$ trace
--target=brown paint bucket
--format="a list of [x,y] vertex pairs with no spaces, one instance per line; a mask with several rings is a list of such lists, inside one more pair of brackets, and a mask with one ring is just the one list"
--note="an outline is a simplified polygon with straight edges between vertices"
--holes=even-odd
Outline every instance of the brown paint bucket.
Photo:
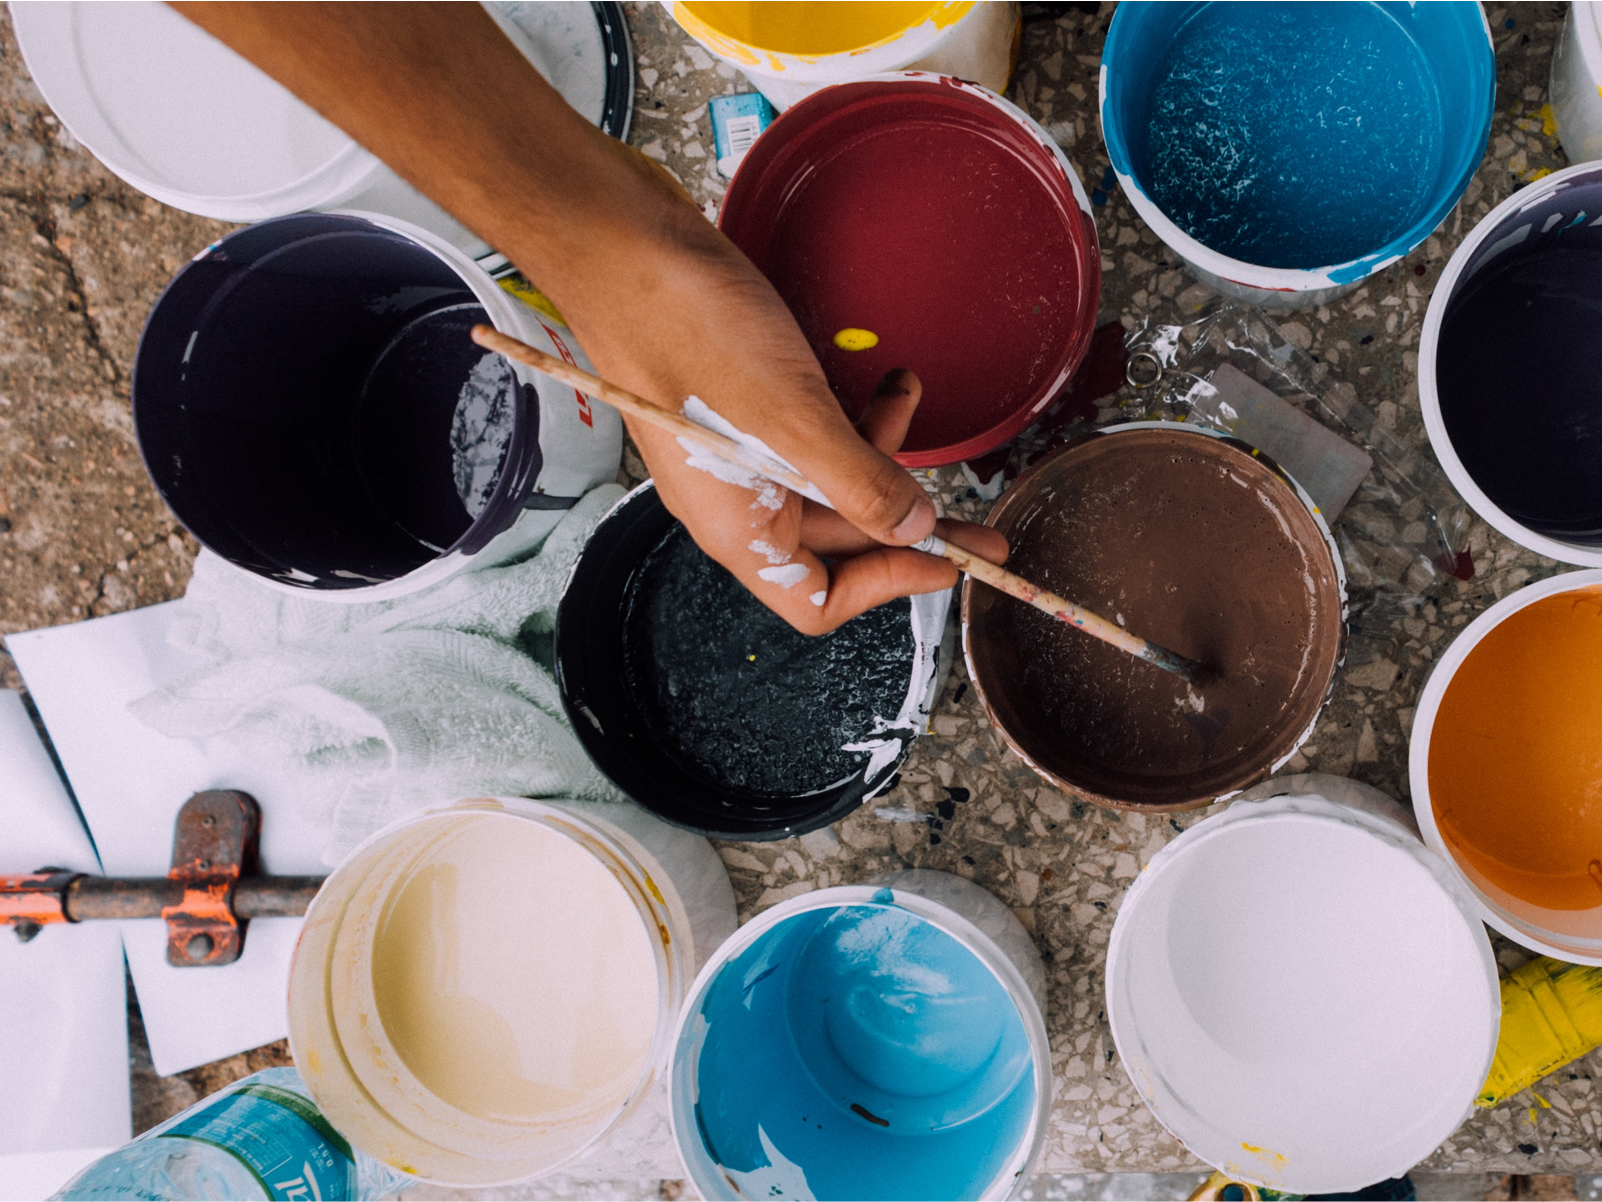
[[1328,528],[1307,494],[1266,457],[1241,441],[1190,425],[1155,422],[1112,427],[1086,436],[1026,472],[999,501],[987,521],[1010,540],[1009,568],[1215,671],[1195,687],[969,579],[962,588],[962,630],[968,670],[987,714],[1009,745],[1044,779],[1070,795],[1112,808],[1163,811],[1197,807],[1270,775],[1305,741],[1330,693],[1346,642],[1344,572]]

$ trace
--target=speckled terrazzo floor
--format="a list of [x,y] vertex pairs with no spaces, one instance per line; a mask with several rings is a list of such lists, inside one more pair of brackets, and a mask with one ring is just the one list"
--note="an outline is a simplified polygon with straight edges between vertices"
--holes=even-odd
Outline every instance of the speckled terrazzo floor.
[[[27,630],[180,596],[195,547],[162,506],[141,471],[126,406],[134,343],[148,307],[178,266],[226,227],[164,208],[113,179],[56,124],[29,81],[5,23],[0,33],[0,632]],[[835,827],[786,843],[721,845],[745,919],[782,898],[904,867],[927,866],[967,875],[1003,897],[1034,934],[1049,969],[1056,1094],[1041,1170],[1034,1197],[1184,1196],[1130,1193],[1102,1174],[1187,1174],[1159,1179],[1176,1190],[1199,1166],[1150,1117],[1117,1060],[1101,1011],[1103,954],[1122,891],[1145,861],[1202,812],[1161,819],[1101,812],[1044,787],[987,725],[960,663],[896,788]],[[1561,4],[1487,7],[1497,44],[1498,100],[1488,153],[1458,209],[1422,248],[1333,305],[1284,317],[1278,330],[1339,380],[1350,383],[1383,424],[1427,455],[1416,386],[1418,334],[1431,288],[1451,252],[1479,217],[1538,172],[1567,164],[1540,117]],[[1422,680],[1453,634],[1498,597],[1559,569],[1475,521],[1467,538],[1479,572],[1469,582],[1448,581],[1350,662],[1312,738],[1285,770],[1348,774],[1407,800],[1406,741]],[[1602,1053],[1593,1053],[1522,1096],[1471,1119],[1419,1168],[1426,1173],[1474,1197],[1505,1173],[1602,1173],[1597,1091]],[[674,171],[713,218],[726,183],[716,173],[706,99],[750,87],[682,35],[658,5],[629,8],[640,74],[632,142]],[[1111,5],[1027,5],[1020,69],[1009,95],[1049,128],[1090,187],[1108,168],[1095,115],[1096,73]],[[1113,189],[1096,211],[1105,276],[1100,320],[1183,322],[1209,299]],[[525,1196],[679,1195],[678,1166],[658,1139],[609,1165],[604,1151],[582,1172],[518,1192]],[[281,1044],[172,1078],[155,1078],[135,1039],[136,1127],[142,1129],[236,1076],[286,1057]],[[957,470],[946,468],[932,482],[949,511],[976,516],[985,511]],[[1139,412],[1141,400],[1127,390],[1102,401],[1103,421]],[[1499,963],[1514,968],[1526,953],[1498,940]],[[0,654],[3,684],[21,687],[11,661]]]

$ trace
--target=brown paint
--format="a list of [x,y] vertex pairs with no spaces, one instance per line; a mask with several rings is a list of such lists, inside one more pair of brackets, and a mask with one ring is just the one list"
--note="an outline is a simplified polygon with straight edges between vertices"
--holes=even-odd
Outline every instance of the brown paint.
[[1301,741],[1326,699],[1345,644],[1342,589],[1332,550],[1315,518],[1273,464],[1236,441],[1172,426],[1091,434],[1026,473],[998,503],[989,520],[1012,545],[1007,567],[1210,668],[1192,694],[1185,683],[979,584],[964,583],[964,643],[971,675],[988,715],[1013,748],[1048,781],[1089,801],[1121,808],[1167,810],[1198,805],[1263,777]]

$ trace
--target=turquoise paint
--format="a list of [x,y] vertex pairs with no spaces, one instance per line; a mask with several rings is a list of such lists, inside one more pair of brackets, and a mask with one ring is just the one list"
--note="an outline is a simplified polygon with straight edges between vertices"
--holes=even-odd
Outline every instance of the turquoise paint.
[[694,1072],[696,1133],[714,1161],[747,1198],[976,1198],[996,1178],[1028,1134],[1035,1107],[1035,1075],[1025,1026],[1017,1008],[993,973],[955,938],[889,901],[883,889],[871,904],[805,911],[778,924],[718,971],[682,1039],[674,1073]]
[[1471,3],[1274,3],[1121,4],[1104,47],[1102,121],[1111,161],[1126,185],[1140,189],[1175,225],[1218,254],[1259,267],[1325,271],[1332,284],[1359,279],[1412,249],[1445,217],[1462,192],[1484,152],[1494,98],[1494,57],[1478,6]]

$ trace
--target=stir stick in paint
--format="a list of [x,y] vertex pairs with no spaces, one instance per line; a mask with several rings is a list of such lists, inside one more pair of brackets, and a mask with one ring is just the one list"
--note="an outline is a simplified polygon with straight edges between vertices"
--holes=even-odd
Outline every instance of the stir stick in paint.
[[[739,441],[661,407],[481,323],[471,331],[474,341],[609,403],[622,412],[659,427],[737,467],[792,490],[830,508],[834,508],[818,487],[786,465],[761,455]],[[1138,636],[1084,608],[931,534],[911,548],[948,560],[969,575],[1084,632],[1194,684],[1203,671],[1200,664]]]

